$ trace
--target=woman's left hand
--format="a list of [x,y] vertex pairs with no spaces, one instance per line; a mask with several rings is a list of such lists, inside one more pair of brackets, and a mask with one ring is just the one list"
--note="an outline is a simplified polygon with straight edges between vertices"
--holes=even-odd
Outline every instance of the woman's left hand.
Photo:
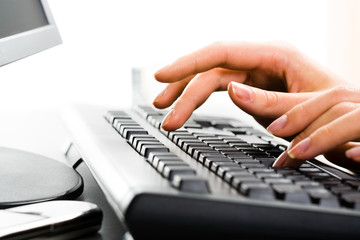
[[282,154],[274,164],[275,167],[299,167],[305,160],[313,158],[322,153],[328,160],[345,167],[360,168],[360,143],[358,142],[360,138],[360,90],[343,86],[339,86],[323,92],[317,96],[297,105],[269,125],[268,130],[273,134],[279,137],[287,137],[296,135],[286,152]]

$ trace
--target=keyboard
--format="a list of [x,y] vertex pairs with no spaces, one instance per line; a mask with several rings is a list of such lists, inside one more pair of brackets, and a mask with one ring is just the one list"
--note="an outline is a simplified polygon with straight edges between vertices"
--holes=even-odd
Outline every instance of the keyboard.
[[128,110],[108,110],[102,107],[86,106],[77,106],[66,113],[65,118],[73,139],[73,145],[90,169],[120,219],[125,222],[134,239],[148,239],[153,237],[171,239],[179,238],[184,239],[275,239],[355,239],[360,237],[360,176],[352,171],[345,172],[314,159],[308,160],[297,169],[285,168],[271,168],[274,161],[287,148],[285,143],[243,120],[224,117],[194,115],[178,130],[169,132],[159,128],[166,113],[148,106],[141,106]]

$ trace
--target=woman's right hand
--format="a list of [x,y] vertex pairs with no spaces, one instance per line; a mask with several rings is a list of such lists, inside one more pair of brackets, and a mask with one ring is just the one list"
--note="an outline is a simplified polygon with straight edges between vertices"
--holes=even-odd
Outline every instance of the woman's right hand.
[[[251,115],[265,127],[271,122],[298,104],[318,94],[319,91],[331,88],[342,83],[339,79],[308,58],[293,47],[283,43],[268,43],[218,42],[178,59],[173,63],[158,71],[154,76],[158,81],[168,83],[167,87],[162,91],[154,101],[154,106],[158,108],[166,108],[172,105],[172,109],[164,120],[162,126],[166,130],[174,130],[182,126],[191,115],[193,111],[201,105],[215,91],[228,90],[230,96],[237,106]],[[286,95],[284,92],[295,93]],[[253,86],[247,88],[245,85]],[[262,89],[271,91],[260,91]]]

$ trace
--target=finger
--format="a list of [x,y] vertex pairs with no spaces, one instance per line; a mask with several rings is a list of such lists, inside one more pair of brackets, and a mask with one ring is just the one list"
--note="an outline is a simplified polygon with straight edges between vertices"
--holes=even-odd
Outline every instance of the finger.
[[260,66],[264,69],[268,69],[281,75],[282,75],[287,62],[287,50],[289,49],[280,44],[247,43],[217,42],[183,57],[179,59],[155,73],[155,78],[161,82],[173,82],[178,81],[190,75],[192,75],[207,71],[213,68],[220,67],[235,70],[243,70],[245,71],[254,69]]
[[165,130],[170,131],[177,129],[182,126],[191,115],[194,110],[203,104],[206,100],[214,91],[225,90],[229,82],[234,81],[244,81],[247,76],[247,73],[238,71],[233,71],[222,69],[213,69],[209,71],[202,74],[200,74],[191,81],[187,86],[181,95],[174,104],[172,111],[165,117],[161,127]]
[[241,83],[231,82],[228,86],[228,92],[230,97],[235,104],[244,111],[255,117],[277,118],[299,103],[303,102],[314,96],[319,93],[284,93],[280,92],[268,91],[253,87],[247,86]]
[[341,86],[343,87],[337,87],[325,92],[318,96],[310,99],[307,101],[296,106],[289,111],[278,119],[273,122],[268,128],[268,131],[275,135],[280,137],[284,137],[291,136],[301,131],[311,124],[315,120],[325,113],[331,108],[339,103],[344,102],[360,102],[360,91],[356,89],[351,88]]
[[358,120],[360,117],[360,108],[357,109],[343,116],[320,128],[315,131],[308,137],[307,137],[300,142],[296,144],[293,148],[288,151],[288,155],[293,159],[305,160],[313,158],[318,155],[326,152],[337,146],[358,138],[360,135],[360,125],[358,124]]
[[[294,146],[300,142],[308,137],[318,129],[326,125],[348,113],[352,111],[358,107],[358,105],[353,103],[341,103],[333,107],[313,122],[294,138],[288,148],[288,152]],[[292,159],[289,157],[282,161],[278,161],[274,166],[278,167],[283,166],[296,168],[300,166],[304,161],[303,159]],[[335,161],[339,162],[339,159],[331,159],[327,158],[331,161]],[[345,158],[343,151],[342,155],[342,159]],[[339,153],[335,155],[339,158]]]
[[348,143],[338,146],[325,153],[324,156],[331,162],[339,166],[341,166],[347,168],[347,169],[360,170],[360,163],[356,161],[353,159],[347,157],[346,152],[351,149],[353,148],[360,147],[360,144],[355,142],[348,142]]
[[166,108],[172,105],[175,100],[180,96],[187,85],[193,78],[194,76],[192,75],[180,81],[168,84],[166,88],[162,91],[158,95],[153,102],[153,105],[157,108],[161,109]]
[[349,149],[345,152],[347,158],[349,158],[359,163],[360,163],[360,146],[358,145],[354,147]]

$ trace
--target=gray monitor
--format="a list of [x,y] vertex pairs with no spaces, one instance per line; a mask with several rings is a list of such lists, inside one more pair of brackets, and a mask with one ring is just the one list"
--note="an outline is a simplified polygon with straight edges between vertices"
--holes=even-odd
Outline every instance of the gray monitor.
[[46,0],[0,0],[0,66],[7,64],[33,54],[46,49],[52,47],[61,43],[61,39],[53,18],[51,14]]

